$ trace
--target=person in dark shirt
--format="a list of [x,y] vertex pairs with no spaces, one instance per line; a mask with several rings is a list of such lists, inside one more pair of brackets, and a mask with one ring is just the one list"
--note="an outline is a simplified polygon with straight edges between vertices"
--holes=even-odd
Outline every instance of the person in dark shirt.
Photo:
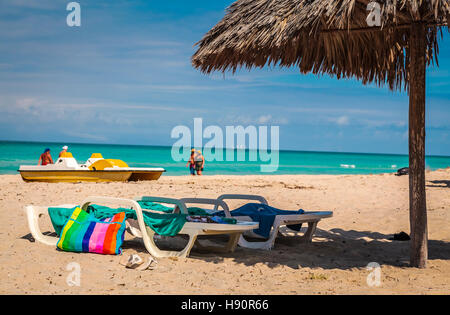
[[191,151],[191,154],[189,160],[186,165],[190,169],[190,173],[191,175],[195,175],[195,163],[194,159],[195,151],[193,148]]
[[200,150],[196,150],[194,154],[194,161],[195,165],[194,166],[195,170],[199,176],[202,175],[202,172],[204,168],[205,160]]

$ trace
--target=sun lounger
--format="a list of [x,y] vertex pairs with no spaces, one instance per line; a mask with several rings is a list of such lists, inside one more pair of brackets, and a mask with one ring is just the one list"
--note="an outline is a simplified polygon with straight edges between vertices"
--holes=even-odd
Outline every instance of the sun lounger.
[[[300,214],[293,212],[293,214],[288,214],[276,215],[268,238],[263,241],[247,241],[241,234],[238,244],[242,247],[268,250],[272,248],[281,226],[291,226],[306,223],[308,224],[308,228],[300,240],[306,242],[311,242],[318,223],[321,219],[332,217],[333,212],[304,212]],[[268,205],[267,201],[264,197],[256,195],[232,194],[223,194],[216,199],[222,201],[232,199],[255,201],[264,205]],[[234,216],[232,209],[230,212],[228,205],[223,207],[225,216],[234,218],[238,220],[248,221],[252,221],[252,218],[248,216]],[[191,203],[196,204],[201,203],[201,199],[191,198],[179,199],[185,204]],[[256,238],[263,238],[252,231],[247,231],[244,235]],[[218,211],[218,207],[214,205],[214,209],[210,210],[211,214]]]
[[[136,220],[132,219],[127,219],[127,231],[136,237],[142,238],[146,249],[153,257],[188,257],[198,235],[211,235],[226,234],[230,235],[229,241],[225,247],[204,247],[209,250],[234,251],[241,234],[246,231],[258,228],[258,224],[253,222],[245,222],[239,221],[235,224],[202,223],[198,222],[186,222],[178,234],[189,235],[189,240],[186,246],[180,251],[174,251],[160,250],[156,245],[154,240],[155,232],[145,224],[143,211],[140,205],[134,200],[117,198],[101,197],[89,197],[81,203],[81,208],[87,211],[89,205],[98,204],[105,204],[119,206],[134,210],[136,214]],[[38,218],[43,215],[48,215],[48,207],[26,206],[24,210],[27,216],[28,225],[32,235],[36,241],[43,243],[47,245],[56,246],[59,237],[44,235],[39,228]],[[144,201],[175,205],[173,212],[183,214],[188,214],[185,204],[176,199],[153,197],[146,197]],[[218,200],[210,201],[217,207],[227,207],[225,202]],[[66,205],[57,206],[60,208],[72,208],[78,205]]]

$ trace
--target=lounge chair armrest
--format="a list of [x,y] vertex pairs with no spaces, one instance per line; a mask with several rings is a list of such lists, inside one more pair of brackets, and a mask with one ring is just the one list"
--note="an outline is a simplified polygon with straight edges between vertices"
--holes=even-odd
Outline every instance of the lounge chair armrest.
[[200,198],[183,198],[179,200],[185,205],[189,203],[200,204],[207,204],[214,205],[214,210],[218,210],[219,205],[223,210],[224,210],[226,217],[231,217],[230,211],[228,206],[224,201],[216,199]]
[[[258,195],[236,194],[224,194],[220,196],[217,199],[222,201],[226,199],[244,200],[248,200],[259,201],[260,203],[268,205],[268,203],[266,199],[262,196]],[[217,210],[216,207],[215,210]]]
[[35,240],[50,246],[56,246],[59,239],[58,237],[44,235],[41,231],[39,227],[38,218],[42,215],[48,215],[48,207],[44,207],[32,206],[25,206],[24,210],[27,217],[28,226],[32,235]]
[[173,204],[174,205],[180,209],[181,213],[186,214],[188,214],[187,208],[185,204],[178,199],[162,197],[150,196],[142,196],[134,199],[136,201],[152,202],[161,203]]
[[131,208],[137,211],[137,210],[141,210],[141,208],[139,204],[135,201],[131,199],[117,198],[109,197],[91,196],[87,198],[81,203],[81,208],[86,211],[89,205],[92,204],[105,204],[120,206],[126,206]]
[[[150,247],[149,249],[150,237],[146,231],[146,226],[144,220],[143,213],[142,209],[136,200],[120,198],[105,197],[101,197],[91,196],[84,200],[81,205],[83,210],[87,210],[88,205],[93,203],[100,204],[107,204],[119,206],[123,206],[128,207],[135,210],[136,215],[140,233],[144,241],[144,244],[149,253],[151,249]],[[138,234],[135,231],[133,234],[134,235]]]

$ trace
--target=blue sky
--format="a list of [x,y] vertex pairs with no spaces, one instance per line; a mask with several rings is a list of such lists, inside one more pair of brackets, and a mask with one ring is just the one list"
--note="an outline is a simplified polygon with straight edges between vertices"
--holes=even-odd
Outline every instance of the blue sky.
[[[81,27],[67,27],[66,22],[68,0],[2,0],[0,6],[0,140],[11,140],[166,145],[171,145],[177,140],[170,137],[171,129],[178,125],[193,126],[193,118],[202,117],[205,125],[280,125],[280,148],[298,150],[386,153],[406,154],[408,150],[407,133],[408,97],[405,93],[391,92],[386,88],[366,86],[355,80],[338,80],[325,76],[301,75],[297,69],[266,68],[240,71],[234,75],[217,73],[206,76],[191,67],[190,58],[195,50],[194,44],[223,17],[226,7],[234,1],[227,0],[199,1],[172,0],[167,2],[148,0],[81,1]],[[427,154],[450,155],[450,38],[446,30],[440,48],[440,69],[429,68],[427,79]]]

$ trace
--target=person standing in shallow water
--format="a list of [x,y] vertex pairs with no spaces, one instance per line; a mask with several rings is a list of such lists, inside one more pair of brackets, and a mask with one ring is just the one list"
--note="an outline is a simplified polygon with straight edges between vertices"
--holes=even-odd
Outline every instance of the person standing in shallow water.
[[190,170],[190,174],[194,176],[195,176],[195,164],[194,160],[195,150],[193,149],[192,148],[190,157],[186,165]]
[[50,149],[48,147],[41,155],[38,162],[38,165],[42,165],[53,164],[53,161],[50,153]]
[[197,150],[194,154],[194,158],[195,170],[199,176],[202,175],[202,172],[204,168],[205,161],[204,157],[201,152],[202,151]]

